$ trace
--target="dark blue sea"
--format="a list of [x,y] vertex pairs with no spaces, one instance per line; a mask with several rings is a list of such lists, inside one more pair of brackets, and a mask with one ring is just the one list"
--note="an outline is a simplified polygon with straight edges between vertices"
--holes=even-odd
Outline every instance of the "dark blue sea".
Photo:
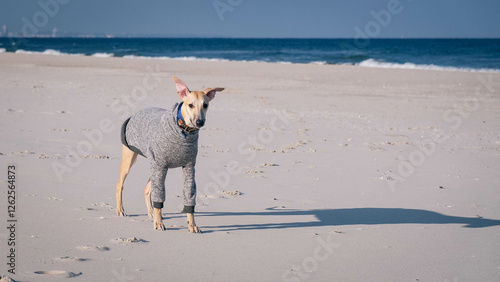
[[241,61],[340,65],[344,64],[371,67],[420,69],[431,69],[457,71],[477,71],[500,72],[500,39],[367,39],[363,41],[352,39],[241,39],[199,38],[0,38],[0,52],[39,53],[50,55],[71,55],[106,57],[154,57],[163,59]]

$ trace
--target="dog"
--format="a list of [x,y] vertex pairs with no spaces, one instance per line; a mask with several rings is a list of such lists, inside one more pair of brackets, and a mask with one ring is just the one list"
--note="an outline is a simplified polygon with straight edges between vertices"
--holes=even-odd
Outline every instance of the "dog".
[[184,207],[183,212],[187,214],[187,220],[189,232],[194,233],[201,233],[194,220],[194,209],[196,202],[195,166],[198,147],[198,132],[204,126],[210,101],[214,99],[216,93],[224,90],[224,88],[209,88],[203,91],[190,91],[184,82],[174,76],[173,79],[175,83],[178,95],[183,103],[175,104],[171,110],[156,108],[147,108],[135,113],[123,123],[121,130],[122,154],[120,169],[120,176],[116,188],[116,215],[121,216],[126,216],[122,202],[122,194],[125,180],[132,166],[140,155],[147,158],[150,164],[150,177],[144,190],[145,200],[149,216],[153,221],[155,230],[165,230],[162,215],[162,210],[165,199],[165,180],[168,169],[182,167],[184,179]]

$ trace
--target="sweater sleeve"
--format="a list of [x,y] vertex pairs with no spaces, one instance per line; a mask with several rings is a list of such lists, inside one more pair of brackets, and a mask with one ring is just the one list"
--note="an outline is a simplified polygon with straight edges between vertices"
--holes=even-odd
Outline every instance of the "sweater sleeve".
[[184,185],[183,195],[184,197],[184,206],[185,206],[184,210],[186,211],[186,208],[189,207],[187,210],[191,210],[194,211],[194,207],[196,204],[196,190],[195,173],[195,169],[194,164],[189,164],[183,167]]
[[164,167],[159,166],[151,162],[150,166],[151,174],[151,198],[153,202],[153,207],[159,209],[163,208],[163,206],[165,199],[165,180],[167,173],[168,169]]

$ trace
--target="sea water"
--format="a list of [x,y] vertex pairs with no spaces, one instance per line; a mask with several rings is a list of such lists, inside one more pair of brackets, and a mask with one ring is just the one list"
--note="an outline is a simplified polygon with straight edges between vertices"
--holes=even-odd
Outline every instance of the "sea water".
[[301,64],[340,65],[344,64],[368,67],[445,70],[452,71],[475,71],[500,72],[500,39],[369,39],[362,41],[354,39],[252,39],[230,38],[7,38],[0,38],[0,52],[39,53],[50,55],[72,55],[101,57],[154,58],[184,60],[200,60],[266,62]]

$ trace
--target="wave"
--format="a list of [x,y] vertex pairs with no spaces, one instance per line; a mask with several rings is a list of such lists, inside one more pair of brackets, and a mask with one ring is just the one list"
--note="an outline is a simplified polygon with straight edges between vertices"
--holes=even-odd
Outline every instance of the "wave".
[[423,64],[406,63],[400,64],[402,63],[394,63],[382,62],[372,59],[368,59],[357,64],[362,67],[377,68],[407,69],[430,70],[447,71],[451,71],[474,72],[500,72],[500,69],[496,69],[480,68],[481,69],[468,68],[454,67],[440,66],[431,64],[427,65]]
[[326,61],[313,61],[308,64],[319,65],[326,65],[329,63]]
[[[77,53],[76,54],[70,53],[65,53],[57,50],[49,49],[46,50],[41,52],[39,51],[27,51],[20,49],[19,49],[14,52],[17,54],[40,54],[44,55],[63,56],[85,56],[85,54],[81,54]],[[104,58],[111,57],[115,55],[111,53],[95,53],[89,56]]]
[[6,49],[4,48],[0,48],[0,53],[5,53],[6,51]]
[[99,53],[95,53],[90,56],[94,57],[103,58],[107,58],[114,57],[114,54],[112,53],[103,53],[97,52]]
[[17,50],[13,53],[18,54],[42,54],[42,52],[24,51],[26,50],[19,49]]
[[[131,59],[149,59],[170,60],[192,61],[201,61],[222,62],[230,62],[234,61],[241,62],[251,62],[256,63],[260,62],[264,62],[266,61],[254,60],[235,60],[216,58],[207,58],[203,57],[187,56],[174,57],[162,56],[144,56],[130,55],[126,55],[122,57],[124,58]],[[291,63],[289,62],[279,62],[282,63]]]
[[14,52],[17,54],[41,54],[45,55],[64,56],[84,56],[84,54],[78,54],[64,53],[57,50],[49,49],[46,50],[42,52],[38,51],[27,51],[20,49],[19,49]]
[[[151,56],[129,55],[124,55],[123,58],[130,59],[143,59],[170,60],[193,61],[199,61],[222,62],[230,62],[235,61],[239,62],[262,63],[268,62],[263,60],[235,60],[219,58],[212,58],[189,56],[181,56],[177,57],[163,56]],[[48,49],[42,52],[38,51],[28,51],[19,49],[14,52],[17,54],[36,54],[49,55],[72,56],[87,56],[86,54],[78,54],[66,53],[58,51],[59,50]],[[88,56],[100,58],[105,58],[116,57],[116,55],[112,53],[106,53],[98,52]],[[286,61],[279,61],[276,63],[288,64],[292,64],[292,62]],[[3,49],[5,53],[6,52],[5,48],[0,48],[1,53]]]
[[131,59],[151,59],[168,60],[172,60],[193,61],[228,61],[230,60],[222,59],[202,58],[191,56],[172,57],[164,56],[144,56],[130,55],[126,55],[122,57],[124,58]]
[[42,54],[49,55],[70,55],[72,54],[65,53],[59,52],[61,51],[50,49],[48,49],[44,51],[43,50]]
[[208,58],[189,56],[183,56],[181,57],[157,57],[161,59],[173,60],[192,61],[212,61],[223,62],[227,62],[231,60],[224,59],[212,58]]

